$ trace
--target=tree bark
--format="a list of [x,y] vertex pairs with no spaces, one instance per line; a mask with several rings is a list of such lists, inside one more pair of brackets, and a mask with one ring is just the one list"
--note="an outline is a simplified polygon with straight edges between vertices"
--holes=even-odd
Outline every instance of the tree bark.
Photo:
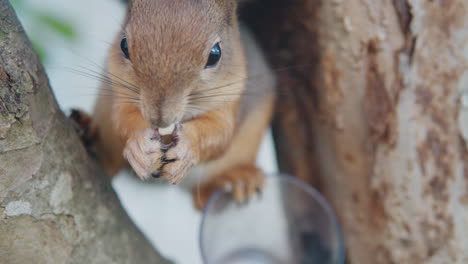
[[124,211],[103,172],[88,156],[68,120],[59,109],[51,91],[44,70],[32,48],[8,1],[0,0],[0,262],[7,264],[42,263],[167,263],[136,228]]
[[382,1],[368,0],[306,0],[284,1],[276,0],[265,2],[248,14],[275,66],[308,65],[310,67],[293,67],[280,74],[280,90],[284,95],[280,100],[274,128],[281,169],[305,179],[319,187],[333,204],[344,227],[351,262],[361,264],[392,263],[468,263],[468,54],[468,0],[386,0]]

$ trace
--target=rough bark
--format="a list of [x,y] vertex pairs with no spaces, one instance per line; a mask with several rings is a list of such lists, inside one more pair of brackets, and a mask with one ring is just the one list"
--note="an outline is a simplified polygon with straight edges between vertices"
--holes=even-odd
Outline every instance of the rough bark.
[[123,210],[109,183],[102,172],[88,156],[81,144],[70,123],[59,109],[51,91],[45,73],[7,0],[0,0],[0,262],[7,264],[42,263],[167,263],[135,227]]
[[392,263],[468,263],[468,151],[467,147],[468,83],[468,0],[344,0],[284,1],[265,1],[251,17],[264,46],[268,50],[275,65],[313,65],[309,67],[297,67],[281,73],[280,90],[285,94],[278,105],[280,109],[275,122],[275,133],[282,169],[318,185],[334,205],[344,227],[351,262],[361,264]]

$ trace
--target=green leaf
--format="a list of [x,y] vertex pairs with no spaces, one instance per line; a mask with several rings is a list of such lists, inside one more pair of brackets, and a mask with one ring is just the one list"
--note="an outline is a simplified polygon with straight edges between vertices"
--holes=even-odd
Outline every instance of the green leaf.
[[47,14],[39,14],[38,16],[38,20],[44,24],[47,25],[56,32],[66,38],[70,40],[74,40],[76,37],[76,33],[72,24],[60,18]]

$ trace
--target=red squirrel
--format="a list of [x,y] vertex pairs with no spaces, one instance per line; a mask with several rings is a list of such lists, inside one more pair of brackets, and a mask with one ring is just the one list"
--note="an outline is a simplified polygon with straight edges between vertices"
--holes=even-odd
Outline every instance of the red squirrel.
[[[232,187],[232,197],[239,202],[245,202],[263,186],[264,174],[255,164],[260,142],[271,120],[275,96],[273,76],[258,47],[246,29],[238,20],[238,0],[129,0],[123,28],[118,34],[109,51],[106,69],[103,74],[109,80],[101,85],[101,94],[112,93],[111,97],[102,95],[98,97],[91,121],[92,130],[98,135],[96,146],[100,158],[109,174],[114,175],[128,163],[140,178],[161,177],[176,185],[196,167],[203,177],[198,188],[193,187],[194,203],[198,209],[203,208],[212,193],[219,188]],[[161,132],[168,127],[173,128],[169,145],[163,143]]]

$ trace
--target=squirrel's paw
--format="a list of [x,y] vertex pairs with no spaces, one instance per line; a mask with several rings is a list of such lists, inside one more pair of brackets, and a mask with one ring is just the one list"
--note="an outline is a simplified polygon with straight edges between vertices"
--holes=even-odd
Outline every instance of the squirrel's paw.
[[187,175],[190,169],[194,167],[197,163],[195,152],[193,151],[191,142],[189,138],[184,135],[183,131],[180,126],[178,126],[175,133],[177,134],[176,139],[174,143],[165,153],[162,160],[163,163],[160,172],[161,176],[168,180],[171,184],[176,184],[180,183],[183,178]]
[[88,114],[83,111],[76,109],[72,109],[70,114],[68,118],[71,120],[74,128],[80,138],[82,143],[90,154],[95,157],[96,156],[95,143],[97,139],[97,135],[96,130],[91,128],[92,118]]
[[159,134],[156,130],[148,128],[134,133],[127,141],[123,154],[137,175],[143,180],[147,179],[152,176],[159,177],[156,173],[163,163],[163,151],[161,148],[160,138]]
[[245,203],[253,197],[255,193],[259,193],[263,186],[265,176],[261,170],[252,165],[244,165],[232,168],[214,177],[209,181],[199,186],[194,187],[192,192],[195,206],[198,210],[202,210],[206,205],[212,194],[216,191],[220,189],[231,192],[233,200],[234,200],[240,204]]

